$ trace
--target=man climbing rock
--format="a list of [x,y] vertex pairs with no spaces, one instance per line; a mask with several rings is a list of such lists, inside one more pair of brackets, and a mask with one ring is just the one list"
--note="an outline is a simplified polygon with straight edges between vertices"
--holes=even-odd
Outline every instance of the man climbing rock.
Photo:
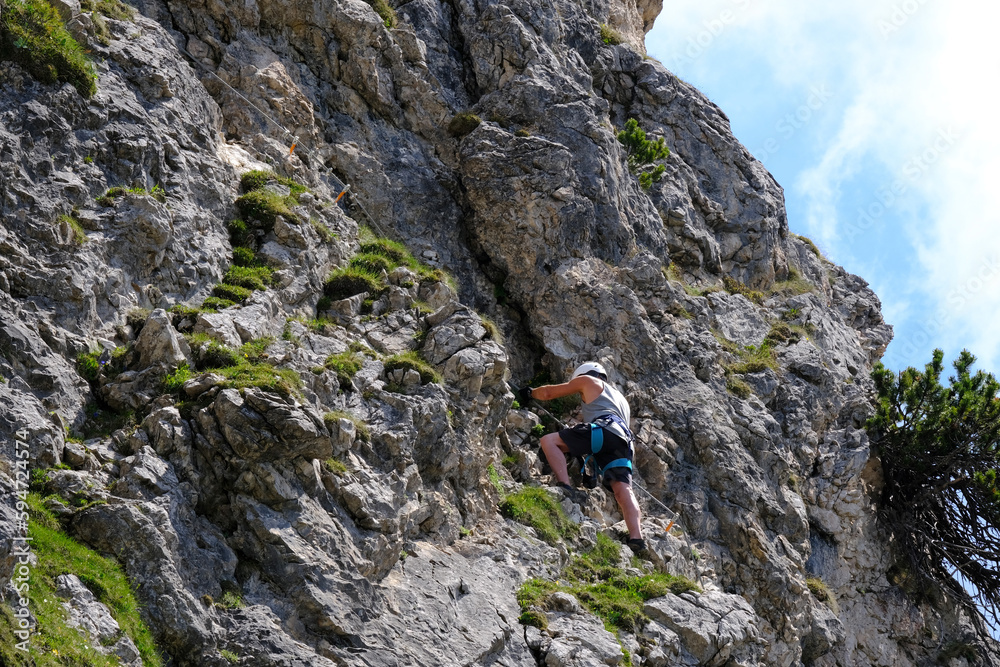
[[580,393],[583,403],[581,414],[584,423],[545,435],[541,440],[541,447],[560,487],[571,490],[567,468],[566,454],[593,459],[596,469],[603,477],[604,486],[612,490],[624,517],[629,533],[628,547],[638,554],[646,549],[641,535],[640,510],[631,486],[633,450],[633,437],[629,428],[630,408],[625,396],[609,383],[606,371],[600,363],[588,362],[577,367],[568,383],[521,389],[521,399],[549,400]]

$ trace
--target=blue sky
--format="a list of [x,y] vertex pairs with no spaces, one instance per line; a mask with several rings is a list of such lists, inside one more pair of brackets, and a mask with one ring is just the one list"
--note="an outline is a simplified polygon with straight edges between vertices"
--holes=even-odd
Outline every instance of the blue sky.
[[1000,39],[996,36],[1000,7],[969,0],[841,0],[836,3],[806,3],[782,0],[668,0],[646,40],[648,53],[709,97],[729,116],[735,136],[766,166],[784,188],[790,231],[812,238],[828,258],[867,280],[881,299],[886,320],[895,327],[895,337],[883,360],[891,369],[925,365],[935,347],[943,348],[949,363],[963,347],[975,353],[986,370],[1000,372],[1000,129],[997,125],[997,89],[1000,72]]

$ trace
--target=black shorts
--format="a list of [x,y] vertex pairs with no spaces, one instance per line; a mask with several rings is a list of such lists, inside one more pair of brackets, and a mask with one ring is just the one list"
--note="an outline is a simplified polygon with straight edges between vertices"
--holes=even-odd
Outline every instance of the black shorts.
[[[627,442],[612,431],[603,428],[604,443],[601,450],[595,455],[592,454],[591,436],[592,426],[588,423],[563,429],[558,432],[561,439],[567,446],[571,455],[585,457],[593,455],[599,469],[603,467],[612,461],[621,458],[632,458]],[[621,466],[608,469],[603,476],[604,486],[611,488],[611,482],[620,481],[631,485],[632,472],[630,468]]]

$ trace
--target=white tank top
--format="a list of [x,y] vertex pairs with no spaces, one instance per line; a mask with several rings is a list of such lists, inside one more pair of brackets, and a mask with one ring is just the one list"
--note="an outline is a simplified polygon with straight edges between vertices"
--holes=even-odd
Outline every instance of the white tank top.
[[[614,414],[621,418],[626,424],[630,424],[630,407],[622,393],[608,383],[601,381],[603,386],[602,393],[590,403],[583,403],[581,410],[582,421],[589,423],[603,415]],[[607,427],[621,437],[627,440],[627,436],[616,424],[612,424]]]

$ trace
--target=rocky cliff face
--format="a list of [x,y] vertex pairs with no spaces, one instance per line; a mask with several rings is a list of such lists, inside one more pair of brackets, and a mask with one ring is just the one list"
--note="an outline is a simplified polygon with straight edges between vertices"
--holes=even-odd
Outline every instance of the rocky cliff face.
[[[0,580],[13,572],[15,441],[27,441],[38,490],[70,502],[47,501],[76,540],[121,560],[164,656],[181,665],[393,665],[615,665],[628,653],[633,665],[907,665],[962,658],[963,621],[944,598],[907,596],[892,573],[893,557],[873,513],[880,477],[863,426],[870,409],[870,370],[892,336],[865,281],[828,262],[788,229],[780,185],[732,136],[725,113],[642,52],[660,3],[560,0],[551,3],[413,0],[395,7],[395,25],[362,1],[251,0],[241,4],[143,0],[134,21],[105,20],[111,37],[101,42],[87,13],[74,23],[98,64],[98,93],[86,101],[70,86],[39,85],[15,65],[3,62],[0,104],[0,399],[4,445]],[[668,532],[659,505],[643,501],[650,567],[694,579],[702,592],[660,596],[645,603],[649,623],[616,637],[570,595],[549,600],[546,631],[520,625],[515,591],[529,577],[555,578],[568,560],[620,520],[612,498],[599,489],[561,504],[581,526],[578,537],[552,546],[496,510],[500,495],[544,480],[535,453],[535,413],[513,408],[511,390],[544,369],[557,379],[584,359],[606,363],[633,405],[638,482],[680,514],[680,530]],[[267,168],[310,188],[252,242],[275,276],[269,287],[218,313],[166,308],[199,304],[223,278],[233,259],[229,229],[243,172]],[[322,301],[325,279],[371,240],[358,223],[399,241],[423,263],[386,270],[380,294]],[[632,118],[672,148],[663,178],[645,191],[629,171],[615,131]],[[205,358],[227,347],[300,378],[289,386],[235,381]],[[103,412],[135,423],[80,442]],[[117,350],[88,380],[78,373],[80,354]],[[440,383],[397,359],[415,349],[441,377]],[[454,115],[470,110],[483,121],[469,131],[448,130]],[[620,31],[623,44],[605,44],[601,24]],[[354,359],[358,369],[338,374],[336,356]],[[114,185],[134,191],[96,203]],[[266,188],[281,198],[289,189],[273,180]],[[238,593],[244,606],[212,603]],[[352,193],[334,204],[345,182]]]

